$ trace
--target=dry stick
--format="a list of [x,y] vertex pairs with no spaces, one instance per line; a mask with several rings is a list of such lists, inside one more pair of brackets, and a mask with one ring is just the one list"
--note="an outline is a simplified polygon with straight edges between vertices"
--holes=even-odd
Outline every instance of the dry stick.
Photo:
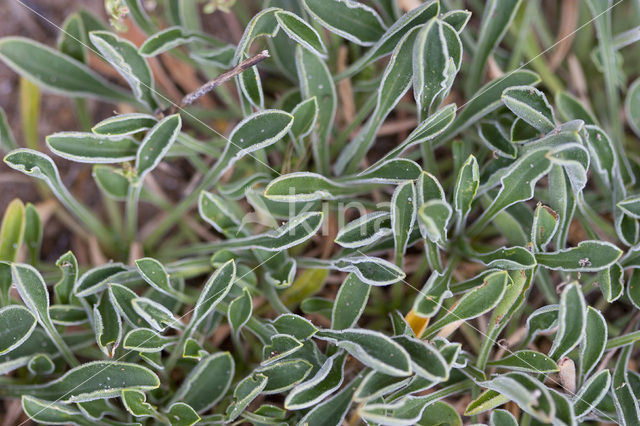
[[184,96],[180,103],[176,108],[175,104],[166,110],[161,112],[161,115],[166,115],[167,112],[174,113],[179,109],[191,104],[204,95],[248,69],[256,65],[270,56],[267,50],[264,50],[256,55],[240,63],[233,68],[226,72],[209,81],[194,91]]

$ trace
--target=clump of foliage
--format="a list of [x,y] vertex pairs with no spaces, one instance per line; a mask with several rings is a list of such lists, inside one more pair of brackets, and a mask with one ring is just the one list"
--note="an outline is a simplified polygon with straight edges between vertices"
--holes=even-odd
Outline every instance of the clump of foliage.
[[[19,36],[0,39],[0,60],[40,88],[75,98],[78,114],[86,118],[86,97],[111,102],[121,111],[75,130],[48,135],[45,150],[18,147],[2,116],[0,136],[7,166],[44,182],[42,196],[55,198],[74,217],[74,227],[113,261],[96,265],[80,265],[71,251],[51,265],[40,252],[43,224],[35,206],[16,200],[5,209],[0,242],[0,398],[20,398],[25,414],[41,424],[309,424],[462,425],[462,420],[495,425],[538,424],[572,425],[592,421],[638,424],[640,377],[632,358],[640,338],[640,245],[637,138],[640,134],[640,79],[627,87],[640,58],[626,53],[637,39],[638,3],[597,0],[571,2],[576,31],[561,39],[564,54],[551,61],[541,53],[557,45],[544,18],[547,2],[510,0],[417,2],[417,7],[404,12],[391,0],[271,0],[257,6],[248,2],[208,2],[229,9],[246,28],[237,46],[203,32],[199,12],[206,2],[159,0],[151,13],[135,0],[113,2],[147,38],[138,47],[85,11],[71,14],[62,26],[57,50]],[[197,95],[174,99],[153,81],[161,58],[168,58],[215,82],[206,108]],[[69,190],[51,156],[89,165],[102,201],[89,205]],[[109,81],[88,66],[90,57],[112,67],[130,88]],[[586,91],[576,92],[578,78],[586,81]]]

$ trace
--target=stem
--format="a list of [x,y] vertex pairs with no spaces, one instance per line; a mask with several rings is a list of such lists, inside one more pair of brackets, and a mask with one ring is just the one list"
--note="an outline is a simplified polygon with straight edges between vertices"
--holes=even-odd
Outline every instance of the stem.
[[82,130],[86,132],[90,132],[92,126],[91,117],[88,110],[86,99],[82,98],[76,98],[74,99],[76,114],[79,123]]
[[137,232],[138,212],[138,204],[142,187],[142,182],[138,181],[130,183],[126,203],[126,240],[128,245],[135,241]]
[[72,367],[76,367],[80,365],[79,361],[76,358],[71,350],[56,330],[53,328],[48,330],[48,334],[59,351],[67,363]]
[[502,328],[495,327],[490,334],[483,339],[482,344],[480,350],[478,354],[478,358],[476,363],[476,367],[484,371],[487,362],[492,349],[493,345],[502,329]]

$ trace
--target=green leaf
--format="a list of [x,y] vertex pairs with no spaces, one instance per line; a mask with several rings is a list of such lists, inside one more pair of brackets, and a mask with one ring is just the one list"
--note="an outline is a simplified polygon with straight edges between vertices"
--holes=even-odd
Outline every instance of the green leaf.
[[413,48],[413,76],[414,97],[421,116],[427,115],[435,111],[448,94],[460,65],[462,54],[462,46],[459,36],[453,28],[441,20],[432,19],[418,32]]
[[[25,228],[25,207],[21,200],[16,198],[9,203],[5,210],[0,229],[0,261],[5,261],[12,262],[16,260],[18,250],[22,244]],[[0,300],[4,301],[6,293],[3,289],[3,294]]]
[[[627,295],[629,299],[636,309],[640,309],[640,272],[635,268],[632,272],[627,285]],[[622,273],[620,277],[622,280]]]
[[141,276],[151,287],[164,294],[171,296],[175,294],[175,290],[171,287],[169,275],[163,265],[158,261],[152,258],[147,258],[136,259],[135,264]]
[[535,254],[536,259],[539,264],[549,269],[555,270],[588,272],[591,271],[597,271],[608,268],[618,260],[621,256],[622,252],[619,248],[608,242],[595,241],[582,241],[575,247],[548,253],[539,253]]
[[407,385],[412,378],[391,376],[379,372],[374,370],[369,372],[364,378],[358,387],[353,398],[357,402],[362,402],[374,400],[383,395],[388,394]]
[[514,352],[503,358],[498,360],[488,362],[487,365],[489,365],[504,368],[510,370],[537,373],[550,373],[558,371],[558,366],[552,359],[541,353],[531,350],[523,350]]
[[561,119],[564,121],[577,120],[575,119],[583,120],[588,125],[594,125],[598,123],[592,112],[586,109],[584,105],[576,98],[568,92],[557,92],[555,96],[555,104]]
[[29,338],[35,327],[37,322],[36,317],[27,309],[18,305],[10,305],[0,308],[0,354],[5,354],[20,346],[25,340]]
[[242,294],[230,302],[228,309],[228,318],[232,333],[237,335],[242,327],[248,322],[252,314],[252,300],[249,290],[243,287]]
[[43,88],[64,95],[82,97],[88,96],[114,102],[120,102],[135,103],[135,99],[117,87],[113,85],[84,65],[53,49],[28,39],[20,37],[6,37],[0,40],[0,58],[13,70]]
[[392,196],[391,203],[391,224],[393,232],[396,264],[402,265],[404,256],[410,235],[413,229],[417,214],[417,197],[414,182],[410,181],[397,186]]
[[234,391],[233,396],[234,402],[228,407],[227,412],[228,420],[231,421],[238,417],[245,409],[262,391],[265,387],[268,381],[267,377],[261,374],[256,374],[247,377],[239,382]]
[[331,322],[333,330],[341,330],[351,328],[355,326],[366,306],[370,294],[371,286],[359,280],[355,274],[351,273],[346,278],[338,290],[332,310]]
[[301,359],[295,359],[293,360],[286,360],[264,366],[257,370],[258,373],[267,377],[267,383],[261,393],[266,395],[280,393],[290,389],[302,382],[310,373],[312,369],[312,364],[305,360]]
[[276,334],[271,336],[270,343],[263,347],[263,360],[261,365],[270,365],[284,358],[288,357],[299,350],[303,347],[303,343],[297,339],[289,335],[283,334]]
[[49,311],[52,322],[57,325],[77,325],[82,324],[88,321],[87,313],[83,307],[74,305],[50,305]]
[[[440,7],[439,2],[435,1],[428,1],[400,17],[375,43],[369,50],[343,72],[336,76],[336,81],[356,74],[372,62],[392,52],[404,35],[413,29],[423,24],[438,15]],[[322,0],[313,0],[319,2]]]
[[128,161],[135,159],[139,144],[134,139],[127,137],[117,138],[95,135],[90,133],[76,132],[59,132],[46,137],[46,143],[50,150],[57,155],[63,158],[77,162],[94,164],[99,163],[118,163]]
[[306,136],[311,132],[317,121],[319,114],[319,108],[317,98],[316,96],[312,96],[296,105],[291,113],[294,117],[294,121],[291,130],[292,135],[297,139],[300,139]]
[[611,382],[611,375],[609,371],[605,369],[594,375],[587,381],[582,386],[575,396],[573,406],[576,418],[579,418],[590,413],[602,400],[609,391]]
[[337,260],[324,261],[319,259],[310,259],[314,267],[333,269],[345,272],[353,273],[362,281],[367,284],[377,286],[384,286],[393,284],[404,279],[406,275],[402,270],[395,265],[385,260],[379,258],[367,256],[355,256],[351,257],[344,257]]
[[[534,378],[522,373],[513,372],[498,376],[489,381],[480,383],[480,385],[494,391],[498,392],[509,399],[513,401],[525,412],[530,414],[537,419],[543,422],[548,423],[554,419],[556,414],[555,407],[549,391],[544,385]],[[470,414],[468,410],[466,414]]]
[[259,249],[269,251],[281,251],[293,247],[306,241],[316,234],[322,225],[323,217],[323,212],[307,212],[299,215],[293,218],[287,223],[275,230],[242,238],[237,238],[219,242],[207,243],[190,247],[182,252],[186,254],[205,252],[208,253],[215,250],[226,249],[232,249],[236,250],[245,249]]
[[497,121],[491,121],[489,122],[482,122],[479,126],[478,131],[481,139],[489,149],[493,150],[497,154],[507,158],[516,158],[517,152],[516,146],[512,143],[503,127]]
[[556,127],[554,114],[552,109],[544,94],[539,90],[531,86],[519,86],[506,89],[502,95],[502,99],[505,105],[517,116],[538,130],[544,133],[548,133]]
[[534,219],[531,231],[531,241],[538,251],[544,251],[553,238],[559,226],[558,214],[548,207],[538,202],[534,215]]
[[640,196],[633,196],[621,201],[616,204],[626,214],[636,219],[640,219]]
[[172,398],[172,402],[182,401],[188,404],[198,413],[203,412],[216,404],[226,393],[230,386],[234,376],[235,366],[233,359],[229,352],[220,352],[208,356],[200,361],[197,366],[192,369]]
[[[25,207],[25,228],[23,238],[24,243],[29,253],[29,260],[31,264],[36,264],[39,259],[43,235],[43,229],[41,220],[37,210],[33,204],[27,203]],[[0,241],[2,238],[0,235]]]
[[530,269],[535,267],[537,263],[533,254],[524,247],[515,246],[510,248],[503,247],[488,253],[474,253],[473,257],[484,263],[487,267],[508,270]]
[[432,345],[422,340],[404,335],[401,335],[392,337],[392,340],[404,348],[410,356],[411,367],[415,374],[428,380],[436,382],[443,382],[448,380],[449,376],[449,366],[439,351]]
[[300,420],[300,424],[311,424],[321,426],[329,426],[341,424],[345,417],[351,405],[353,395],[361,380],[361,375],[353,380],[339,392],[330,398],[323,402],[318,404],[312,409],[306,413],[304,417]]
[[162,333],[167,327],[180,328],[181,324],[179,320],[176,319],[170,310],[160,303],[146,297],[138,297],[131,300],[131,303],[134,311],[156,330]]
[[125,5],[126,4],[128,15],[139,28],[147,34],[150,34],[154,32],[156,27],[153,22],[146,13],[143,4],[141,0],[124,0]]
[[0,150],[7,152],[19,148],[8,122],[4,109],[0,108]]
[[490,419],[490,426],[518,426],[517,420],[514,417],[510,412],[502,409],[498,409],[492,411]]
[[[185,28],[178,26],[172,26],[156,33],[147,38],[143,44],[139,47],[139,52],[142,56],[151,57],[161,54],[181,45],[197,42],[202,42],[211,44],[216,47],[212,50],[207,50],[208,53],[218,53],[227,48],[225,44],[202,33],[186,31]],[[221,67],[230,64],[220,64]]]
[[264,9],[254,16],[247,25],[240,41],[237,46],[233,60],[234,63],[238,63],[243,54],[247,53],[252,42],[257,38],[261,36],[266,36],[271,37],[275,36],[278,31],[279,27],[275,17],[275,12],[281,9],[272,7],[271,7],[270,8]]
[[15,389],[23,389],[25,394],[28,393],[36,397],[57,400],[63,403],[79,402],[118,397],[123,389],[149,390],[156,389],[160,384],[158,377],[150,370],[145,367],[130,363],[114,361],[92,361],[71,369],[59,378],[42,385],[23,385]]
[[38,376],[39,375],[48,375],[52,373],[55,369],[55,365],[49,356],[44,354],[37,354],[30,359],[28,365],[27,363],[27,368],[31,374]]
[[520,4],[520,0],[490,0],[483,10],[482,21],[480,28],[478,39],[467,79],[466,90],[468,94],[474,93],[482,81],[487,60],[504,36],[512,21]]
[[301,410],[315,405],[339,388],[343,380],[343,371],[346,358],[346,353],[341,351],[329,357],[313,377],[306,381],[298,385],[289,392],[285,400],[285,408],[289,410]]
[[167,415],[169,417],[172,426],[191,426],[197,424],[201,419],[194,409],[189,405],[185,403],[181,402],[176,402],[170,406]]
[[274,14],[280,26],[289,37],[318,56],[325,58],[327,57],[327,51],[321,38],[315,29],[294,13],[286,11],[279,11]]
[[466,26],[472,14],[469,10],[452,10],[443,14],[440,19],[452,26],[456,32],[461,33]]
[[306,9],[311,15],[317,21],[332,32],[344,38],[360,45],[367,46],[372,45],[380,39],[385,32],[385,25],[375,10],[359,2],[351,0],[304,0],[303,3]]
[[395,159],[382,159],[366,170],[360,173],[340,178],[339,182],[343,184],[358,184],[373,183],[386,184],[401,183],[408,180],[414,180],[418,178],[423,171],[418,164],[411,160],[402,158]]
[[607,301],[610,303],[618,299],[623,294],[623,280],[624,276],[623,269],[617,261],[609,267],[598,272],[598,279],[599,287]]
[[92,43],[100,52],[102,57],[113,66],[129,85],[136,99],[146,106],[149,110],[154,111],[158,106],[155,94],[153,78],[150,68],[146,61],[138,52],[138,50],[133,43],[110,32],[102,31],[90,31],[89,36]]
[[37,151],[29,149],[17,149],[8,154],[4,159],[5,163],[12,168],[26,174],[45,181],[52,190],[58,199],[86,225],[101,240],[107,242],[111,240],[112,236],[110,231],[85,207],[74,198],[63,184],[57,167],[50,157]]
[[92,132],[96,134],[113,137],[116,136],[125,136],[138,133],[152,128],[159,121],[153,116],[148,114],[138,113],[130,113],[128,114],[120,114],[104,119],[92,127]]
[[184,333],[185,337],[190,337],[190,335],[198,326],[215,308],[218,304],[229,292],[236,278],[236,266],[233,259],[225,263],[216,270],[206,282],[195,305],[191,319]]
[[388,152],[381,161],[398,156],[411,146],[424,143],[433,140],[446,131],[450,124],[453,122],[456,115],[456,105],[452,103],[447,105],[430,115],[419,124],[403,142]]
[[109,296],[116,307],[124,319],[134,328],[150,325],[147,321],[134,310],[132,301],[138,297],[136,293],[124,286],[116,283],[112,283],[108,287]]
[[103,293],[98,304],[94,306],[93,312],[94,322],[94,328],[96,335],[96,339],[99,347],[108,357],[115,357],[115,351],[119,345],[122,337],[122,324],[120,316],[108,294]]
[[416,28],[408,31],[398,43],[386,67],[377,91],[377,100],[375,108],[367,122],[353,139],[341,152],[333,168],[336,175],[341,175],[344,171],[353,172],[372,146],[377,132],[385,119],[410,87],[413,73],[412,64],[412,55],[414,41],[418,32]]
[[457,216],[458,228],[461,229],[471,208],[471,204],[476,195],[479,184],[479,170],[476,158],[471,154],[460,169],[457,176],[453,196],[453,205]]
[[486,277],[481,285],[473,289],[465,294],[452,309],[448,310],[446,314],[427,328],[424,334],[426,336],[433,336],[438,330],[451,323],[462,320],[468,320],[484,314],[494,308],[500,301],[505,292],[509,278],[506,271],[492,273]]
[[123,389],[121,395],[122,402],[126,410],[133,415],[137,417],[154,417],[158,415],[156,409],[146,401],[146,394],[138,390],[130,389]]
[[248,102],[254,107],[259,110],[264,109],[264,95],[260,75],[257,69],[257,65],[253,67],[250,67],[241,73],[236,78],[239,86],[242,93]]
[[56,302],[66,304],[70,302],[72,293],[78,277],[78,261],[70,250],[59,258],[56,263],[62,274],[61,278],[54,286],[54,293],[56,298]]
[[410,356],[403,347],[386,336],[381,333],[372,330],[364,329],[347,329],[338,331],[322,330],[316,333],[316,337],[328,341],[345,350],[365,365],[370,367],[375,370],[393,376],[403,377],[411,374]]
[[629,384],[628,375],[628,368],[629,360],[633,347],[631,344],[622,349],[622,353],[620,354],[616,364],[612,379],[612,388],[618,420],[621,425],[634,425],[640,417],[640,410],[638,400],[633,393]]
[[141,352],[149,353],[158,352],[175,342],[175,338],[162,336],[152,329],[142,328],[136,328],[128,332],[123,341],[123,347],[126,349]]
[[463,415],[470,416],[482,413],[509,402],[509,397],[506,396],[494,390],[486,390],[475,399],[469,403]]
[[566,286],[562,292],[558,317],[558,329],[552,346],[548,353],[552,359],[558,360],[565,355],[581,341],[585,328],[586,318],[585,299],[577,283],[571,283]]
[[580,351],[580,373],[582,377],[587,377],[592,370],[600,360],[605,350],[606,343],[608,334],[607,329],[607,323],[600,311],[588,305],[586,315],[586,322],[584,332],[584,338],[581,344]]
[[65,54],[81,63],[87,63],[87,48],[86,31],[81,16],[77,13],[73,13],[66,18],[62,25],[60,37],[58,40],[57,46],[60,51]]
[[221,156],[213,167],[220,176],[226,171],[239,159],[255,151],[268,147],[281,139],[290,129],[293,123],[294,118],[291,114],[278,110],[265,110],[250,115],[235,126],[227,140],[228,142]]
[[318,330],[310,321],[303,317],[295,314],[282,314],[272,321],[272,325],[279,333],[291,335],[300,340],[304,340],[309,338],[315,334]]
[[300,83],[301,95],[303,99],[315,97],[318,105],[318,115],[312,132],[312,149],[314,161],[319,165],[320,170],[329,170],[329,144],[330,130],[333,126],[337,105],[337,94],[331,73],[324,61],[318,56],[308,50],[298,46],[296,50],[295,60],[298,79]]
[[448,269],[446,272],[442,273],[435,271],[431,274],[416,298],[413,305],[413,310],[415,314],[421,317],[426,318],[432,317],[438,312],[441,307],[441,302],[444,297],[450,297],[451,293],[449,290],[449,283],[451,279],[451,274]]
[[77,366],[78,362],[70,349],[63,340],[51,320],[49,312],[49,294],[45,283],[39,272],[34,268],[28,265],[20,264],[11,264],[12,280],[17,289],[20,296],[27,307],[36,318],[38,322],[45,330],[57,348],[71,366]]
[[347,248],[354,248],[366,246],[377,241],[386,236],[391,235],[392,231],[391,229],[390,214],[384,211],[375,211],[377,212],[368,213],[350,222],[338,231],[335,242],[341,246]]
[[437,426],[441,425],[458,426],[462,426],[462,421],[456,409],[447,403],[442,401],[437,401],[432,403],[428,403],[424,409],[419,423],[426,426]]
[[36,422],[43,424],[66,424],[91,425],[92,423],[84,417],[80,411],[74,409],[72,406],[55,401],[47,401],[39,399],[29,395],[22,395],[22,408],[29,418]]
[[418,216],[422,225],[423,235],[432,242],[438,244],[439,247],[444,247],[447,237],[447,230],[452,213],[452,208],[446,201],[434,199],[428,201],[420,206],[418,212]]
[[482,214],[466,232],[472,235],[480,229],[500,212],[510,206],[515,204],[520,201],[530,200],[533,196],[535,185],[542,177],[548,173],[551,167],[551,163],[547,157],[547,152],[543,149],[536,149],[521,157],[509,167],[507,172],[500,179],[501,185],[501,189],[491,203]]
[[166,154],[175,141],[180,130],[181,126],[181,119],[179,114],[175,114],[165,118],[156,124],[146,135],[141,143],[136,156],[136,167],[139,179],[141,179],[150,171],[155,168]]
[[526,327],[527,329],[527,336],[524,341],[528,343],[534,339],[538,333],[547,332],[557,327],[559,307],[558,305],[548,305],[540,308],[533,312],[527,319]]
[[503,105],[501,98],[503,90],[511,86],[528,85],[536,85],[540,80],[539,76],[531,71],[523,70],[516,70],[502,76],[488,83],[476,92],[477,94],[470,99],[465,105],[464,109],[457,116],[453,122],[442,134],[436,142],[441,143],[449,140],[468,127],[491,112]]
[[125,200],[129,191],[130,185],[129,179],[125,176],[123,171],[109,166],[99,165],[94,165],[92,173],[93,177],[98,187],[110,198],[121,201]]
[[625,101],[625,113],[629,125],[636,135],[640,136],[640,79],[636,79],[628,89]]

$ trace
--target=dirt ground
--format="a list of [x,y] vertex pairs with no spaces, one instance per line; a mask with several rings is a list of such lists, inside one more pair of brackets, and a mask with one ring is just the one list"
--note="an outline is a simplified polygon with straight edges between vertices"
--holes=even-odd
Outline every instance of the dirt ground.
[[[60,26],[66,16],[81,7],[87,9],[100,16],[105,17],[102,0],[2,0],[0,4],[0,37],[17,35],[31,38],[51,46],[55,46],[59,32],[56,26]],[[72,99],[44,92],[41,97],[40,117],[38,129],[40,147],[45,153],[44,136],[62,130],[76,130],[79,126],[74,113]],[[4,110],[14,135],[19,144],[24,147],[24,141],[20,115],[19,76],[0,61],[0,105]],[[0,212],[3,212],[10,201],[18,196],[25,202],[39,202],[40,198],[33,180],[12,170],[0,161]],[[61,252],[70,249],[72,244],[69,233],[63,231],[63,226],[53,217],[45,229],[44,246],[51,249],[52,257]],[[86,175],[84,167],[68,162],[56,161],[63,171],[62,175],[66,184],[77,182],[76,177]],[[95,102],[89,100],[89,107],[93,112],[99,105]]]

